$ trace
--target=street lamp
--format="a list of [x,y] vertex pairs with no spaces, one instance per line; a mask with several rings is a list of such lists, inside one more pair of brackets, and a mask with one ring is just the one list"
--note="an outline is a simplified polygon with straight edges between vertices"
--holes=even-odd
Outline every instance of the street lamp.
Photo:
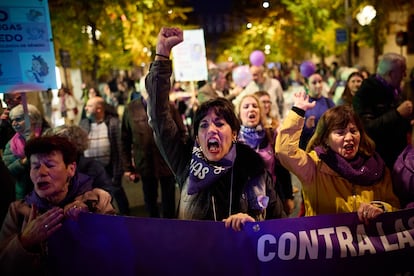
[[361,26],[369,25],[376,16],[376,11],[374,7],[370,5],[366,5],[356,16],[356,18],[358,22]]
[[[356,18],[358,22],[361,26],[367,26],[371,24],[377,13],[374,7],[370,5],[366,5],[368,6],[364,6],[362,10],[356,15]],[[378,35],[379,30],[379,26],[377,22],[374,22],[373,27],[373,31],[374,57],[374,68],[378,67],[377,66],[377,59],[380,53]]]

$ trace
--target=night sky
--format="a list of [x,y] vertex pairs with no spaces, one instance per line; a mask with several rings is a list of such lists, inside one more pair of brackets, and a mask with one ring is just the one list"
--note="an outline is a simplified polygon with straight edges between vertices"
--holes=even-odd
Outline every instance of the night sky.
[[231,0],[207,0],[209,1],[203,0],[190,0],[191,4],[194,8],[194,12],[199,14],[214,13],[225,13],[230,11],[231,9]]

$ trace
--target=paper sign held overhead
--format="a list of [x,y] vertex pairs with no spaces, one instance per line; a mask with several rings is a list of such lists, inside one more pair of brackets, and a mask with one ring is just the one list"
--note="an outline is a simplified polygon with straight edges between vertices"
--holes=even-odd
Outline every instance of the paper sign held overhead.
[[0,92],[5,93],[15,91],[46,90],[49,88],[56,89],[55,59],[48,5],[48,1],[28,0],[3,0],[0,5]]
[[183,33],[184,41],[172,49],[173,61],[174,74],[175,80],[180,81],[192,81],[207,80],[208,71],[207,70],[207,63],[205,45],[204,37],[204,33],[202,29],[198,29],[194,30],[184,30]]

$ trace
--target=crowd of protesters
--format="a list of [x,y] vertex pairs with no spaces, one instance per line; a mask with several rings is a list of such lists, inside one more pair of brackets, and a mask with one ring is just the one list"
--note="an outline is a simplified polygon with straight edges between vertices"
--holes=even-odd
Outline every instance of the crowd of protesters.
[[[224,221],[226,226],[239,231],[246,221],[349,212],[356,212],[361,221],[367,222],[385,212],[407,207],[414,201],[413,189],[396,168],[401,153],[411,146],[411,134],[414,117],[412,100],[414,76],[412,71],[407,82],[406,59],[397,53],[383,54],[375,71],[370,74],[362,67],[340,67],[336,61],[329,66],[319,64],[310,72],[304,73],[298,64],[289,65],[285,63],[250,65],[250,79],[242,85],[233,79],[234,64],[210,67],[208,80],[199,82],[195,90],[186,82],[172,81],[171,49],[183,40],[182,30],[175,28],[163,28],[158,35],[157,53],[147,75],[135,80],[121,74],[106,82],[84,87],[82,96],[78,98],[66,86],[59,90],[56,109],[64,121],[64,125],[53,125],[50,93],[40,93],[49,102],[45,106],[30,100],[24,105],[20,92],[5,94],[0,124],[1,158],[1,179],[8,183],[3,183],[1,219],[4,223],[0,235],[0,239],[18,239],[24,252],[41,244],[60,227],[62,218],[76,216],[81,210],[107,214],[131,215],[128,199],[123,187],[123,181],[141,182],[148,217],[156,217]],[[12,231],[14,216],[22,217],[24,224]],[[162,208],[158,208],[158,184],[161,188]],[[30,229],[45,231],[42,237],[29,233]],[[0,263],[8,261],[8,254],[0,254]],[[175,197],[177,187],[180,194],[177,207]],[[0,240],[3,249],[10,245]],[[295,194],[303,200],[293,201]]]

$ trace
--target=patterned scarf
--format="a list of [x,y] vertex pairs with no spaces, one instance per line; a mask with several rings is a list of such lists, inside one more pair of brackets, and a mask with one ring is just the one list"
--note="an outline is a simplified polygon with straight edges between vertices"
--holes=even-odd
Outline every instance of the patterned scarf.
[[241,128],[238,136],[239,140],[240,141],[254,149],[257,149],[263,140],[266,134],[264,129],[260,123],[258,126],[254,128],[245,126],[241,126]]
[[384,174],[385,168],[385,164],[381,157],[376,153],[370,157],[366,157],[359,154],[353,159],[349,161],[343,158],[343,157],[332,150],[330,148],[327,150],[320,146],[314,148],[315,150],[321,160],[324,162],[332,169],[344,178],[353,183],[358,183],[358,185],[366,186],[370,186],[376,183],[381,180]]
[[190,165],[190,170],[188,190],[189,195],[195,194],[206,188],[212,184],[218,179],[226,173],[229,169],[233,167],[234,161],[236,157],[236,148],[234,144],[232,146],[228,154],[222,159],[214,164],[207,161],[203,154],[200,146],[195,142],[192,153],[192,157]]

